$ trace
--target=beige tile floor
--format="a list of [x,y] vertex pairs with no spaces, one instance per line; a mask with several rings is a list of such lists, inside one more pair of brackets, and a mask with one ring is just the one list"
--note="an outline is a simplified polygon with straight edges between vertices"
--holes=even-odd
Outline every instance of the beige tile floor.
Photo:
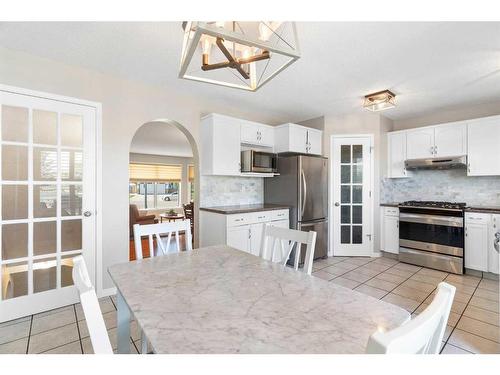
[[[83,312],[79,304],[61,308],[0,324],[0,354],[32,354],[36,353],[53,354],[82,354],[93,353],[91,344]],[[114,297],[100,298],[100,305],[113,349],[116,351],[116,306]],[[130,339],[131,353],[137,353],[140,348],[140,334],[134,321],[131,324],[131,335]]]
[[457,290],[446,330],[441,353],[445,354],[500,353],[499,281],[467,275],[462,276],[420,267],[403,263],[387,258],[362,258],[334,257],[323,260],[315,261],[313,267],[313,275],[328,281],[360,292],[399,306],[410,312],[413,316],[417,315],[429,305],[433,298],[437,284],[443,280],[455,286]]
[[[334,283],[400,306],[404,308],[414,315],[420,313],[432,300],[437,284],[443,280],[456,286],[457,290],[443,343],[442,354],[500,353],[499,282],[472,276],[460,276],[406,264],[387,258],[360,258],[334,257],[314,262],[313,275]],[[0,353],[24,354],[29,353],[79,353],[93,353],[84,317],[80,305],[76,304],[58,309],[0,324]],[[113,348],[116,348],[116,305],[113,297],[107,297],[100,300],[101,308]],[[132,353],[137,353],[140,348],[140,336],[136,324],[132,321],[130,343]]]

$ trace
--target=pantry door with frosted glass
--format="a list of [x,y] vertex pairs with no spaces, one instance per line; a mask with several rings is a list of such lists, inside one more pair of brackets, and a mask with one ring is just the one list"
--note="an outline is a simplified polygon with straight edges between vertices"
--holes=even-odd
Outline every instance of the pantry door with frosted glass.
[[81,253],[84,257],[91,277],[95,284],[95,136],[96,110],[92,107],[23,94],[0,91],[0,283],[0,322],[67,305],[78,301],[78,295],[72,281],[73,258]]
[[373,251],[372,215],[373,203],[371,191],[372,187],[372,167],[371,152],[372,138],[368,136],[350,137],[332,136],[332,179],[331,184],[333,191],[332,197],[333,227],[333,255],[338,256],[371,256]]

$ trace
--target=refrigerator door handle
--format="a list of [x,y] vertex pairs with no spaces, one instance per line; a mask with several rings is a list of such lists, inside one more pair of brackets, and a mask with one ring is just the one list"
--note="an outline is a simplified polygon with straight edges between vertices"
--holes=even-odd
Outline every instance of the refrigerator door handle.
[[305,176],[303,169],[301,169],[301,176],[303,184],[303,197],[301,212],[301,218],[303,218],[305,207],[307,195],[307,186]]

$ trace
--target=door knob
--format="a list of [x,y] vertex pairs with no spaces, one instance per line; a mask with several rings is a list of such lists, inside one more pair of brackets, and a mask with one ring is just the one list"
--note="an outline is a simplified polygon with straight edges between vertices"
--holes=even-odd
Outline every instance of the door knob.
[[90,217],[92,214],[92,212],[90,211],[86,211],[82,214],[86,217]]
[[337,208],[339,206],[339,202],[335,202],[334,204]]

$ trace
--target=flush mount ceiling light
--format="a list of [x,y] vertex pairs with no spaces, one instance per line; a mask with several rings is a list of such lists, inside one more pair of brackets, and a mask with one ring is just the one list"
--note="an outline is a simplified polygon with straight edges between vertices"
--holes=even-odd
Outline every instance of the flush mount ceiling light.
[[363,105],[367,110],[375,112],[375,111],[379,111],[395,107],[395,94],[388,90],[385,90],[371,94],[365,96],[364,105]]
[[257,90],[300,57],[295,22],[260,21],[249,22],[231,21],[216,21],[210,22],[190,21],[183,23],[184,37],[179,76],[181,78],[252,91]]

